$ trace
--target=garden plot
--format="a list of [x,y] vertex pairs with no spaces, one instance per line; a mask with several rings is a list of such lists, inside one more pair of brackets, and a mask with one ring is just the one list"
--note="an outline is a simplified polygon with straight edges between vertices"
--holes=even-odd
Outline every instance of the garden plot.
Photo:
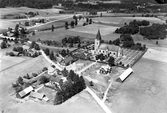
[[72,31],[86,33],[93,34],[97,34],[98,29],[100,29],[101,35],[103,36],[113,33],[118,27],[104,25],[96,24],[93,24],[85,26],[81,27],[78,27],[73,29],[69,29]]

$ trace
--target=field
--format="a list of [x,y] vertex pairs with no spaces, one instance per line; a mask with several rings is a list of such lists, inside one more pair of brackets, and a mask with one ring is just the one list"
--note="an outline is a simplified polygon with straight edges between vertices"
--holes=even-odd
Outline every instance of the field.
[[43,69],[44,66],[48,67],[50,64],[42,57],[44,56],[40,56],[35,58],[34,58],[19,64],[8,69],[0,72],[0,81],[1,79],[0,86],[0,94],[1,108],[6,109],[12,106],[13,106],[13,101],[15,100],[11,99],[11,96],[10,96],[13,92],[14,94],[14,89],[12,87],[12,83],[14,83],[19,76],[23,76],[28,73],[29,73],[29,74],[38,72],[38,71]]
[[1,15],[12,14],[18,14],[32,11],[33,12],[39,12],[39,14],[43,16],[47,16],[46,13],[50,13],[47,15],[50,16],[54,15],[54,13],[60,13],[58,12],[62,9],[40,9],[30,8],[24,7],[20,7],[18,8],[0,8],[0,15],[3,16]]
[[138,21],[145,20],[150,21],[152,23],[157,23],[161,24],[165,23],[165,21],[158,18],[152,17],[104,17],[98,18],[100,17],[96,18],[93,18],[93,21],[104,22],[104,23],[109,22],[107,23],[118,25],[122,25],[123,26],[125,22],[128,23],[131,21],[136,20],[140,20]]
[[96,102],[91,95],[86,92],[87,91],[82,91],[82,92],[71,98],[64,103],[60,105],[52,106],[54,105],[43,105],[39,103],[31,102],[30,101],[28,102],[22,103],[24,104],[17,105],[11,108],[6,112],[5,113],[36,113],[104,113],[104,112],[101,108]]
[[[30,19],[46,18],[52,18],[49,20],[60,19],[59,17],[63,18],[62,17],[64,16],[65,17],[70,15],[62,15],[58,14],[61,9],[37,9],[24,7],[21,7],[17,8],[0,8],[0,16],[8,14],[24,14],[24,13],[32,11],[33,12],[37,12],[40,14],[35,17],[34,17]],[[9,27],[10,27],[14,28],[17,23],[23,21],[27,21],[28,19],[26,18],[24,19],[9,19],[11,20],[5,19],[0,19],[0,30],[7,29]]]
[[89,25],[77,28],[71,29],[70,30],[78,32],[81,32],[91,34],[95,34],[93,35],[97,34],[98,29],[100,29],[101,35],[103,36],[108,35],[114,32],[118,27],[109,26],[97,24],[93,24]]
[[[145,58],[149,52],[144,55],[144,58],[142,58],[133,66],[134,73],[123,82],[121,86],[119,86],[116,90],[110,89],[109,94],[109,98],[108,100],[112,102],[110,103],[106,102],[109,107],[117,113],[130,113],[128,112],[135,113],[166,113],[167,111],[166,107],[167,103],[167,96],[166,98],[167,92],[167,86],[166,88],[167,82],[166,83],[167,79],[166,73],[167,73],[166,67],[167,69],[167,63],[161,62],[157,60],[156,59],[157,56],[153,56],[156,58],[154,60],[152,59]],[[166,54],[164,53],[158,53],[161,54]]]
[[[31,37],[30,36],[30,40],[36,41],[36,40],[40,38],[42,40],[50,40],[61,41],[64,37],[73,36],[79,36],[84,37],[80,40],[84,40],[95,41],[93,40],[97,37],[96,36],[98,30],[98,26],[103,26],[102,28],[100,27],[99,28],[101,32],[102,33],[106,35],[101,37],[103,38],[102,39],[107,41],[111,40],[115,40],[115,39],[119,38],[120,34],[111,33],[113,32],[113,27],[115,30],[115,27],[101,25],[93,24],[91,25],[90,25],[83,27],[84,26],[80,27],[82,26],[73,29],[65,30],[65,28],[55,29],[54,32],[48,31],[36,33],[36,35]],[[108,32],[103,31],[107,28],[112,28],[108,30],[106,31]],[[85,27],[87,28],[85,29],[87,29],[88,26],[89,30],[86,30],[85,30],[84,32]],[[81,32],[78,30],[77,29],[83,30],[83,32]],[[89,31],[90,30],[90,33],[86,33],[86,31]],[[92,26],[96,26],[96,28],[95,28]],[[92,34],[91,32],[92,30]]]

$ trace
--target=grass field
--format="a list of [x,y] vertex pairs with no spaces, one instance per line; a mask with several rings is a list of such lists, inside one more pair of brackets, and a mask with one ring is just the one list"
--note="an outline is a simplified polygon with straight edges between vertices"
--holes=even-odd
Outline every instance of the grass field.
[[[83,38],[80,40],[84,40],[95,41],[93,40],[97,37],[96,36],[98,30],[98,26],[103,26],[103,28],[99,27],[99,28],[103,34],[104,35],[105,33],[105,36],[102,36],[102,39],[107,41],[112,40],[114,40],[120,37],[120,34],[111,33],[113,32],[113,28],[115,29],[114,27],[101,25],[93,24],[89,26],[88,26],[82,27],[84,26],[80,27],[82,26],[73,29],[65,30],[65,28],[55,29],[54,32],[49,31],[45,31],[43,32],[37,33],[37,35],[30,37],[30,41],[31,40],[35,41],[40,38],[42,40],[50,40],[61,41],[62,39],[62,38],[70,36],[80,36]],[[106,27],[107,28],[111,28],[112,29],[107,29],[107,32],[105,32]],[[87,28],[88,27],[89,29],[90,30],[85,30],[85,27]],[[77,29],[83,30],[83,32],[81,32]],[[90,33],[86,33],[86,31],[90,31]],[[93,28],[93,26],[96,26],[96,28]]]
[[94,21],[105,22],[103,23],[107,22],[111,22],[109,23],[121,25],[123,26],[125,22],[128,23],[131,21],[136,20],[140,20],[138,21],[145,20],[150,21],[152,23],[158,23],[162,24],[166,22],[165,21],[158,18],[152,17],[100,17],[102,18],[99,17],[97,18],[93,18]]
[[[42,57],[44,56],[41,56],[34,58],[26,61],[22,63],[12,67],[6,70],[0,72],[0,81],[1,79],[0,86],[0,101],[4,101],[6,100],[9,99],[9,100],[9,104],[12,100],[10,100],[10,96],[9,95],[14,92],[14,89],[12,87],[12,83],[14,83],[19,76],[23,76],[27,74],[28,73],[33,73],[38,72],[38,71],[43,69],[44,66],[48,67],[50,64]],[[6,103],[1,103],[1,105],[2,105],[4,109],[9,105],[5,102]]]
[[[110,89],[109,94],[109,100],[112,102],[106,104],[116,112],[114,113],[130,113],[128,112],[135,113],[166,113],[167,111],[166,107],[167,103],[167,86],[166,88],[167,82],[166,83],[167,79],[166,73],[167,73],[166,67],[167,69],[167,63],[161,62],[155,59],[154,60],[150,59],[144,57],[148,55],[147,54],[146,52],[143,59],[142,57],[133,67],[134,73],[129,76],[118,88],[114,90]],[[153,56],[156,57],[158,56]]]
[[96,102],[91,95],[86,92],[87,91],[82,91],[82,92],[76,95],[68,100],[64,103],[60,105],[52,106],[54,105],[43,105],[39,103],[31,102],[26,102],[23,104],[17,105],[11,108],[6,112],[5,113],[36,113],[104,113],[104,112],[101,108]]
[[70,29],[70,30],[78,32],[88,33],[91,34],[95,34],[93,35],[97,34],[98,29],[100,29],[101,35],[103,36],[108,35],[114,32],[118,27],[109,26],[97,24],[93,24],[85,26],[72,29]]

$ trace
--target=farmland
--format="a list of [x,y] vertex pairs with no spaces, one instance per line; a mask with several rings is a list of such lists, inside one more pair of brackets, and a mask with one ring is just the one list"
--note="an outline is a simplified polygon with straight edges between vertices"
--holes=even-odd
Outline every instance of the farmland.
[[82,92],[78,94],[74,97],[71,98],[66,102],[60,105],[52,107],[54,106],[52,105],[43,105],[39,103],[35,103],[30,101],[23,104],[17,105],[9,109],[7,113],[23,113],[21,112],[28,113],[47,113],[45,112],[52,113],[56,113],[54,112],[61,113],[79,113],[104,113],[104,112],[95,101],[92,96],[85,91],[82,91]]
[[[166,69],[167,65],[166,60],[164,56],[167,55],[166,52],[159,48],[160,49],[155,50],[151,49],[147,51],[145,55],[133,66],[134,73],[120,86],[116,89],[111,87],[109,91],[108,97],[109,97],[106,103],[113,110],[117,113],[121,112],[122,113],[134,112],[141,113],[156,113],[158,112],[165,113],[167,112],[166,105],[166,97],[165,95],[167,94],[166,83],[165,81],[167,80],[166,73],[167,73]],[[159,58],[156,57],[156,54],[159,54]]]
[[93,18],[94,21],[105,22],[103,23],[107,22],[113,24],[124,25],[124,23],[129,23],[130,21],[137,20],[141,21],[142,20],[146,20],[151,22],[152,23],[158,23],[162,24],[166,22],[165,21],[158,18],[152,17],[106,17],[98,18],[100,17],[96,18]]

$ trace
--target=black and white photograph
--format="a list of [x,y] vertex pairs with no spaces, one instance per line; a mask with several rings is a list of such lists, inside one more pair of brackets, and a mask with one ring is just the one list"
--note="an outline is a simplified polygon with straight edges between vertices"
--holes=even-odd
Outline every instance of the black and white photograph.
[[0,0],[0,113],[167,113],[167,0]]

